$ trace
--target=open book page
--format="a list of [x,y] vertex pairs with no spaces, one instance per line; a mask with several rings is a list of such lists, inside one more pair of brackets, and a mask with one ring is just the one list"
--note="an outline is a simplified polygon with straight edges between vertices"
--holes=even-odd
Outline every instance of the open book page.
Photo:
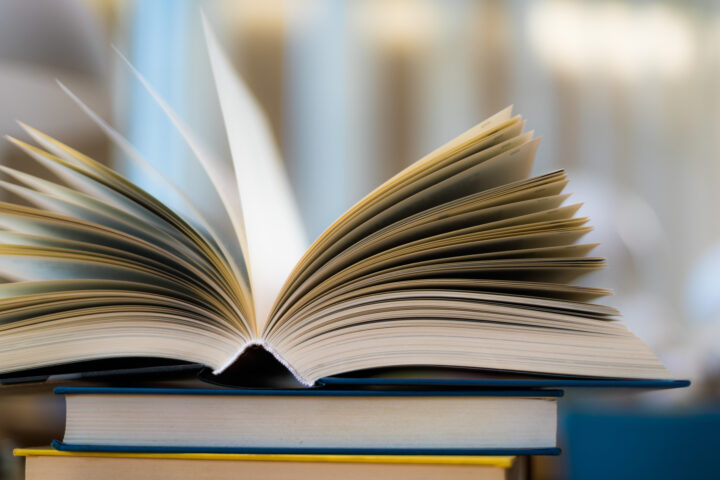
[[[518,148],[529,141],[530,137],[520,135],[522,121],[518,117],[510,118],[511,109],[507,108],[479,124],[405,169],[373,191],[355,205],[323,232],[310,247],[295,268],[283,287],[274,306],[271,326],[282,313],[283,305],[287,305],[288,300],[298,286],[319,267],[335,255],[374,229],[379,229],[377,216],[398,202],[403,201],[405,205],[411,202],[410,197],[443,178],[451,176],[472,164],[479,164],[503,152]],[[454,161],[466,157],[471,157],[474,152],[479,156],[461,165],[453,165]],[[425,203],[431,202],[418,195],[416,198]],[[446,189],[446,193],[453,189]]]
[[[20,256],[28,252],[13,252],[3,247],[1,257],[25,263],[18,270],[28,275],[35,265],[44,280],[0,285],[0,329],[3,345],[0,355],[3,371],[23,370],[36,367],[94,359],[135,356],[152,356],[181,359],[211,365],[220,365],[234,353],[243,336],[228,330],[222,336],[208,326],[223,324],[222,316],[198,304],[198,292],[187,291],[170,282],[162,287],[156,275],[142,277],[135,268],[116,268],[93,261],[86,262],[78,257],[59,258]],[[62,272],[60,280],[48,280],[48,271]],[[122,281],[99,277],[100,272],[108,273],[110,277],[127,279]],[[73,275],[83,280],[72,280]],[[3,268],[9,266],[3,261]]]
[[147,356],[173,358],[202,363],[217,369],[223,368],[254,335],[254,328],[247,320],[251,312],[229,258],[218,249],[217,243],[165,205],[117,173],[40,132],[29,129],[32,137],[56,155],[16,140],[9,139],[63,181],[64,185],[5,167],[0,167],[8,180],[0,182],[5,189],[18,195],[38,208],[0,203],[0,269],[5,277],[14,282],[0,287],[0,329],[3,345],[0,351],[0,363],[5,371],[81,360],[125,356]]
[[248,256],[258,332],[262,332],[273,303],[284,281],[304,252],[307,246],[300,216],[266,119],[248,89],[236,74],[205,19],[203,19],[206,41],[230,145],[240,195],[248,245]]
[[[227,219],[232,226],[234,233],[234,239],[239,245],[243,258],[234,258],[236,264],[242,263],[244,266],[243,270],[249,270],[247,239],[246,235],[237,183],[232,172],[232,167],[218,158],[204,145],[190,128],[179,116],[161,97],[145,79],[117,49],[116,52],[128,68],[170,120],[206,173],[221,201],[221,207],[227,215]],[[245,319],[252,325],[252,331],[256,331],[254,307],[252,299],[248,299],[243,302],[248,306],[248,314]]]
[[[322,249],[310,257],[311,249],[289,282],[281,298],[285,305],[277,305],[273,322],[278,321],[288,306],[310,291],[318,282],[330,275],[333,271],[323,267],[341,252],[386,226],[420,212],[474,193],[526,178],[529,174],[538,140],[532,141],[530,133],[505,140],[501,137],[496,138],[497,144],[485,143],[485,149],[440,168],[435,164],[429,164],[422,175],[416,175],[414,182],[396,175],[397,184],[385,190],[385,194],[375,198],[374,202],[352,215],[348,214],[340,218],[339,223],[349,215],[344,226],[338,228],[344,233],[320,238],[316,243],[334,238],[333,242],[325,244]],[[436,162],[442,164],[442,156]],[[410,167],[406,171],[410,173],[414,170]]]
[[[197,205],[188,196],[194,192],[183,192],[152,165],[131,145],[129,141],[103,119],[63,84],[58,82],[63,91],[86,113],[109,138],[126,160],[132,163],[145,174],[145,180],[149,193],[162,200],[157,202],[161,207],[163,202],[172,205],[175,212],[207,235],[227,260],[232,274],[237,280],[242,293],[240,298],[241,308],[246,314],[248,321],[252,321],[253,312],[249,278],[242,243],[238,242],[235,234],[228,225],[232,225],[219,197],[217,199],[205,192],[203,205]],[[51,138],[27,126],[24,126],[33,139],[45,148],[68,161],[72,161],[73,156],[68,154]],[[82,163],[95,165],[105,177],[123,180],[118,174],[85,156],[78,156]],[[225,219],[226,225],[219,225],[200,211],[202,207],[213,212],[212,218]],[[129,183],[128,187],[135,189],[139,195],[143,193],[139,187]]]
[[[251,318],[252,310],[242,286],[242,279],[232,267],[232,261],[218,251],[215,244],[167,207],[120,175],[37,131],[30,129],[31,134],[64,158],[55,157],[39,149],[15,140],[11,140],[40,163],[52,171],[76,190],[5,167],[0,167],[6,173],[28,187],[2,182],[4,187],[49,212],[55,212],[90,222],[90,227],[97,224],[138,237],[155,245],[161,245],[181,258],[188,258],[202,266],[204,274],[217,276],[215,272],[221,272],[221,277],[209,282],[211,286],[226,297],[238,311],[239,316],[244,324]],[[177,250],[177,245],[182,246],[182,250]],[[171,243],[176,245],[174,250]]]
[[569,195],[562,192],[568,181],[563,171],[529,178],[538,142],[530,132],[522,134],[523,121],[505,111],[408,168],[370,194],[333,224],[311,247],[288,279],[274,308],[273,318],[263,333],[267,344],[293,367],[301,380],[310,385],[319,377],[357,369],[396,365],[439,365],[602,376],[667,378],[668,373],[649,350],[623,326],[611,320],[619,313],[613,308],[586,302],[611,292],[569,285],[575,280],[606,265],[603,258],[589,256],[595,244],[576,244],[590,229],[587,218],[575,218],[580,204],[565,204]]

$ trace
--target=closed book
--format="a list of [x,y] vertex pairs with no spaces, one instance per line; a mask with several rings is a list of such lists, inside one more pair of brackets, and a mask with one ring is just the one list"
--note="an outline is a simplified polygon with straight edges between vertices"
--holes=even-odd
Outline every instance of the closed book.
[[458,455],[556,454],[557,400],[562,394],[562,390],[332,390],[184,389],[60,387],[55,392],[66,396],[67,418],[63,442],[55,442],[54,447],[64,450],[163,452],[394,454]]
[[278,480],[305,478],[334,480],[340,478],[347,480],[372,478],[376,480],[393,479],[419,480],[430,479],[518,480],[526,476],[527,467],[525,459],[511,456],[426,456],[314,455],[224,454],[192,454],[65,452],[46,447],[40,448],[16,449],[13,454],[26,457],[26,480],[50,479],[57,480],[84,478],[100,478],[116,480],[138,480],[164,478],[201,480],[212,479],[262,478],[266,480]]

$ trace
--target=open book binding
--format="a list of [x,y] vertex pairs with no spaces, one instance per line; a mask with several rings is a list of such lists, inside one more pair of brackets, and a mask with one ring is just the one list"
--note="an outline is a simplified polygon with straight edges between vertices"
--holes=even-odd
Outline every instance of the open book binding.
[[[538,139],[523,131],[525,122],[509,108],[499,112],[395,175],[352,207],[306,248],[299,215],[265,118],[205,24],[206,43],[232,160],[215,156],[133,68],[129,67],[182,135],[218,195],[218,214],[211,219],[177,187],[162,179],[133,146],[67,89],[67,93],[90,115],[124,155],[158,181],[158,192],[145,190],[109,168],[30,127],[25,128],[38,146],[10,139],[61,180],[57,183],[6,167],[2,187],[34,206],[0,203],[0,272],[13,281],[0,285],[0,370],[10,372],[85,360],[122,357],[158,357],[200,363],[219,373],[235,362],[249,346],[259,346],[271,353],[306,386],[321,378],[359,369],[417,365],[483,368],[555,375],[669,380],[670,375],[648,348],[615,319],[616,309],[592,302],[608,290],[572,285],[574,279],[604,266],[604,259],[589,255],[595,245],[578,243],[590,229],[563,192],[568,180],[563,170],[529,178]],[[157,197],[170,191],[178,201],[171,208]]]

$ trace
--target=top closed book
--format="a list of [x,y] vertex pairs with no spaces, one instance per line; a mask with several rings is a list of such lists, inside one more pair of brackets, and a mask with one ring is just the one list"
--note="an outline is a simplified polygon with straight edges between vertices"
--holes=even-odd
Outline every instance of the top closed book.
[[[616,309],[592,302],[610,291],[571,284],[579,277],[603,267],[604,259],[590,255],[595,245],[581,242],[590,228],[563,191],[569,181],[563,171],[529,177],[539,140],[524,131],[524,121],[506,108],[424,157],[376,188],[338,219],[307,248],[298,212],[264,117],[206,25],[206,45],[232,158],[217,157],[137,74],[180,133],[215,189],[207,205],[193,204],[182,190],[161,179],[133,147],[70,92],[71,97],[98,123],[127,158],[146,169],[159,187],[147,190],[79,152],[27,126],[38,147],[10,139],[60,180],[50,181],[6,167],[2,187],[28,201],[33,207],[0,202],[0,272],[14,282],[0,285],[0,372],[11,372],[81,361],[122,357],[160,357],[204,364],[218,374],[233,364],[250,345],[265,348],[307,386],[318,379],[360,369],[416,365],[479,368],[541,374],[603,378],[668,379],[672,377],[648,348],[615,318]],[[169,192],[174,195],[172,205],[161,201]]]

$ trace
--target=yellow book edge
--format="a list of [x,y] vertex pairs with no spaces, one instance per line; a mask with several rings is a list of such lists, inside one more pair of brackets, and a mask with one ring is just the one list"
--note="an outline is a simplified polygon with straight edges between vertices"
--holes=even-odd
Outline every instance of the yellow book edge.
[[14,456],[59,456],[127,458],[205,460],[308,462],[349,463],[404,464],[474,465],[490,466],[501,468],[510,468],[516,457],[512,456],[453,456],[431,455],[333,455],[299,454],[230,454],[208,453],[137,453],[115,452],[73,452],[56,450],[51,447],[35,447],[31,448],[17,448],[13,450]]

